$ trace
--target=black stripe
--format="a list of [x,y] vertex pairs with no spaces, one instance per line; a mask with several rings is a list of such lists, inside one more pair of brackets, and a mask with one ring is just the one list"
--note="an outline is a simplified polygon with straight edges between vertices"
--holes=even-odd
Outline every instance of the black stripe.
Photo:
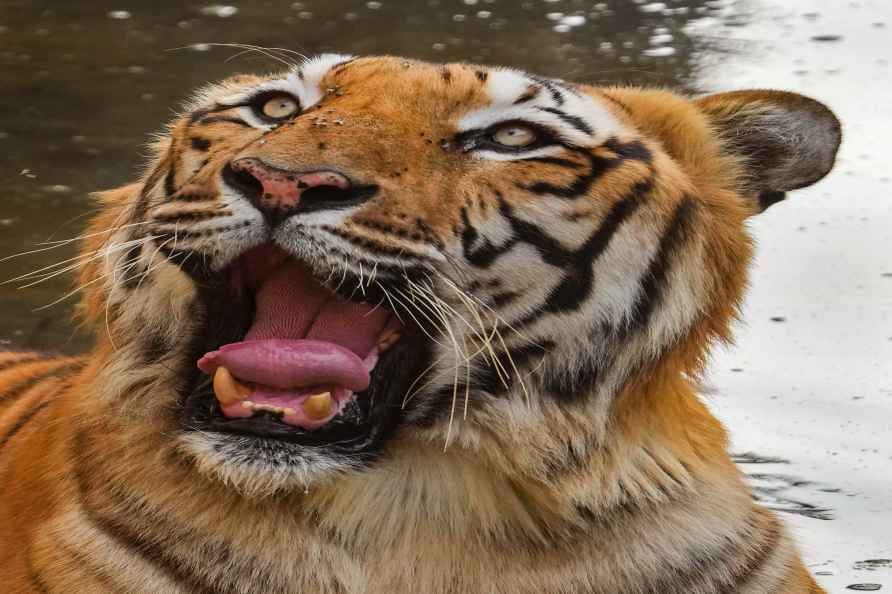
[[7,402],[17,398],[44,381],[53,378],[61,377],[62,379],[66,379],[70,373],[77,371],[85,365],[85,361],[81,360],[76,360],[71,362],[53,367],[38,374],[30,377],[23,381],[0,393],[0,402]]
[[[416,260],[425,261],[431,261],[430,257],[424,254],[420,254],[412,251],[409,254],[405,248],[394,248],[381,243],[371,238],[354,235],[339,228],[326,225],[320,225],[319,228],[335,236],[340,238],[357,247],[373,252],[396,257],[403,257],[410,256]],[[354,260],[357,258],[355,254],[349,257]]]
[[[591,265],[606,247],[619,225],[635,211],[652,187],[652,182],[648,180],[636,184],[628,195],[614,205],[595,233],[577,251],[567,248],[537,224],[518,218],[499,192],[496,192],[499,202],[500,212],[509,224],[513,232],[511,238],[498,247],[485,238],[481,238],[470,222],[466,207],[460,213],[462,224],[461,241],[465,257],[469,263],[478,268],[486,268],[492,265],[497,258],[511,250],[518,243],[526,243],[535,247],[544,261],[558,267],[571,267],[564,281],[567,285],[564,290],[569,291],[578,290],[591,281]],[[570,288],[569,280],[578,279],[575,288]],[[559,285],[552,297],[558,297],[562,292]],[[582,271],[587,267],[588,273]],[[540,315],[534,312],[531,316]]]
[[535,157],[533,158],[525,159],[518,162],[525,163],[539,163],[564,167],[572,169],[578,169],[583,167],[583,163],[558,157]]
[[545,107],[538,107],[539,110],[555,115],[564,122],[570,125],[579,131],[587,135],[592,135],[594,132],[593,128],[581,118],[577,116],[569,114],[557,108]]
[[230,123],[249,128],[254,128],[250,124],[239,118],[227,116],[208,116],[201,119],[196,123],[204,125],[215,123]]
[[105,592],[112,593],[124,592],[128,590],[123,588],[113,580],[113,579],[105,570],[93,563],[93,561],[86,553],[79,549],[65,545],[62,545],[65,552],[77,562],[78,569],[87,574],[93,581],[98,583],[103,587]]
[[185,211],[155,215],[151,222],[158,223],[191,222],[202,221],[232,215],[231,211],[218,209],[213,211]]
[[189,115],[188,120],[190,124],[193,124],[210,114],[227,111],[241,106],[245,104],[228,105],[216,104],[209,108],[199,109],[194,111]]
[[637,140],[628,142],[622,142],[615,138],[611,138],[604,142],[604,147],[616,153],[618,158],[625,160],[626,159],[641,161],[646,164],[650,164],[652,160],[652,155],[650,151],[642,142]]
[[53,401],[49,400],[43,400],[20,416],[13,425],[0,439],[0,452],[4,448],[6,444],[36,416],[48,406]]
[[139,335],[140,354],[140,358],[145,364],[150,365],[158,362],[170,355],[173,346],[170,341],[168,333],[164,331],[163,326],[151,327],[153,326],[146,326]]
[[30,552],[30,550],[26,558],[27,574],[28,579],[32,587],[40,594],[53,594],[53,590],[49,586],[43,578],[39,571],[34,567]]
[[654,310],[661,300],[668,280],[668,275],[672,258],[687,237],[697,205],[691,197],[685,197],[677,207],[670,223],[661,239],[657,253],[646,272],[636,299],[629,329],[639,329],[647,325]]
[[625,112],[630,114],[631,110],[626,104],[621,101],[602,91],[599,94],[599,96],[611,102]]
[[[555,481],[569,474],[583,470],[594,460],[599,459],[595,457],[598,449],[602,447],[594,435],[585,435],[580,449],[576,440],[566,440],[564,444],[564,456],[546,456],[542,461],[545,467],[545,476],[548,481]],[[584,506],[576,505],[576,511],[585,517],[594,512]]]
[[543,261],[558,267],[562,267],[572,262],[574,255],[573,250],[565,247],[555,238],[537,224],[518,218],[514,213],[513,208],[498,194],[500,212],[509,224],[512,230],[512,237],[511,244],[526,243],[536,248]]
[[133,290],[138,287],[138,282],[137,278],[144,272],[138,264],[142,251],[142,244],[131,247],[127,252],[122,269],[128,276],[121,281],[122,287],[127,290]]
[[158,165],[150,174],[141,189],[136,207],[131,218],[131,222],[142,222],[150,202],[150,193],[158,183],[159,179],[162,175],[167,164],[173,160],[169,151]]
[[481,82],[486,82],[488,78],[488,72],[481,70],[476,70],[475,73],[476,78]]
[[493,294],[490,299],[493,308],[498,309],[505,307],[515,301],[520,295],[520,294],[514,291],[504,291]]
[[553,100],[558,106],[562,106],[565,102],[565,98],[556,84],[551,80],[538,77],[532,77],[530,78],[539,84],[549,91]]
[[[532,362],[545,356],[557,345],[551,340],[542,340],[538,344],[528,343],[522,346],[509,348],[507,352],[503,350],[496,351],[495,355],[498,362],[498,367],[487,357],[481,357],[478,367],[473,370],[470,391],[474,399],[478,400],[485,394],[498,397],[506,393],[505,381],[511,386],[513,377],[517,375],[515,368],[521,372],[530,367]],[[454,397],[457,391],[459,402],[455,402],[456,409],[464,406],[464,396],[469,386],[461,379],[457,386],[444,385],[429,395],[419,399],[425,406],[421,413],[411,418],[412,423],[421,427],[428,428],[448,417],[453,408]],[[531,382],[529,374],[524,381]],[[507,374],[507,380],[503,381],[503,374]]]
[[422,242],[426,239],[424,233],[411,231],[403,227],[394,226],[380,221],[368,219],[353,219],[350,223],[376,231],[386,235],[393,235],[401,239],[410,239],[414,241]]
[[1,362],[0,363],[0,372],[12,369],[20,364],[30,363],[43,360],[45,357],[39,354],[28,354],[28,355]]
[[82,502],[81,507],[87,520],[98,530],[117,543],[120,547],[129,551],[134,557],[138,557],[148,564],[153,566],[172,581],[180,585],[188,592],[199,594],[219,594],[220,590],[206,583],[198,576],[190,572],[187,566],[178,560],[159,543],[132,529],[124,523],[114,518],[107,517],[90,508],[86,503]]
[[173,154],[173,147],[169,150],[171,151],[168,168],[164,178],[164,185],[165,197],[169,198],[175,194],[176,190],[175,182],[176,166],[175,160]]
[[755,517],[759,515],[759,511],[754,510],[753,515],[748,521],[746,528],[732,538],[726,538],[722,546],[701,552],[692,552],[690,556],[691,562],[690,566],[674,571],[674,579],[663,578],[657,585],[648,590],[648,594],[661,594],[667,591],[679,592],[700,591],[708,589],[716,594],[733,594],[744,591],[776,550],[783,533],[779,522],[772,516],[768,516],[769,526],[757,526]]
[[[354,58],[349,58],[338,63],[331,67],[330,71],[335,74],[339,74],[346,66],[352,63],[358,59],[357,57],[352,57]],[[302,81],[303,77],[301,72],[300,77]]]
[[763,527],[759,534],[753,535],[749,542],[759,539],[758,544],[749,550],[749,554],[744,559],[744,563],[732,570],[732,580],[722,588],[718,590],[717,594],[732,594],[744,590],[758,574],[759,570],[770,560],[772,555],[777,549],[783,535],[783,529],[778,519],[768,512],[764,512],[767,516],[769,523],[767,527]]
[[184,194],[179,194],[172,197],[172,200],[191,203],[198,202],[206,202],[217,201],[217,196],[213,194],[194,194],[186,193]]
[[537,85],[530,85],[523,94],[518,97],[513,103],[513,105],[520,105],[528,102],[536,98],[541,90],[542,87]]
[[639,161],[649,165],[652,159],[650,151],[639,141],[632,141],[624,144],[614,138],[605,142],[603,147],[615,153],[616,157],[604,157],[577,147],[566,147],[576,153],[584,157],[589,161],[589,171],[580,175],[569,185],[560,186],[547,182],[539,182],[529,185],[517,183],[516,187],[540,195],[552,195],[569,199],[575,199],[588,194],[592,186],[601,176],[629,160]]
[[205,138],[201,137],[192,137],[190,140],[192,148],[199,151],[204,152],[208,151],[211,145],[211,141]]
[[[511,323],[511,327],[523,327],[541,317],[543,313],[560,313],[577,309],[590,295],[594,282],[593,264],[599,259],[622,224],[631,217],[644,202],[652,187],[652,182],[648,180],[636,184],[628,195],[614,205],[599,226],[583,245],[573,252],[557,253],[556,248],[551,244],[557,241],[550,238],[546,241],[547,233],[530,223],[524,223],[529,229],[526,234],[530,244],[536,237],[537,248],[545,261],[564,269],[564,277],[550,292],[541,309]],[[515,225],[512,221],[512,228],[517,229]]]
[[565,272],[564,278],[559,285],[552,290],[545,307],[547,312],[556,313],[576,308],[587,298],[593,283],[593,265],[604,252],[618,229],[642,205],[652,188],[652,182],[648,180],[636,184],[628,195],[613,206],[598,228],[574,254],[570,263],[572,267]]
[[452,74],[447,65],[443,65],[441,69],[441,77],[447,85],[452,82]]
[[91,488],[87,476],[95,477],[95,473],[84,471],[87,464],[85,459],[86,437],[80,432],[76,432],[72,446],[72,455],[75,481],[77,485],[80,507],[86,520],[107,537],[129,552],[131,556],[136,557],[155,568],[171,581],[178,584],[186,591],[198,594],[219,594],[220,590],[206,583],[198,576],[191,572],[186,564],[177,559],[158,541],[151,538],[118,518],[107,516],[92,507],[89,502]]
[[193,231],[174,229],[176,228],[160,229],[157,230],[166,234],[165,237],[172,237],[175,233],[178,239],[198,238],[203,237],[209,237],[213,235],[251,226],[254,223],[251,221],[245,221],[239,224],[234,224]]

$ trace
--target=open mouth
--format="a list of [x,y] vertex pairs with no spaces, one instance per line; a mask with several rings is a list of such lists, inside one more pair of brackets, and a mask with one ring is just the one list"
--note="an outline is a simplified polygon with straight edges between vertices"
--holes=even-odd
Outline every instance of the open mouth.
[[199,386],[187,399],[185,410],[189,427],[312,444],[370,440],[394,425],[411,372],[417,369],[421,351],[411,329],[404,326],[396,314],[379,302],[356,301],[326,288],[307,267],[277,248],[267,245],[246,252],[225,272],[224,288],[204,297],[214,316],[232,316],[232,325],[242,312],[244,335],[211,337],[202,342],[211,348],[198,356]]

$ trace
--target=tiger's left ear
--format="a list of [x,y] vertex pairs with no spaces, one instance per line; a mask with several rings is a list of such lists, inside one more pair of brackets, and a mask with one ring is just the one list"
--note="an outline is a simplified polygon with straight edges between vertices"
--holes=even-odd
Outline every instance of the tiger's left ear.
[[750,90],[715,94],[699,98],[695,102],[702,111],[706,113],[727,150],[742,159],[745,171],[744,191],[757,201],[757,208],[760,213],[785,197],[785,192],[812,185],[832,170],[841,140],[841,125],[835,115],[822,103],[795,93],[779,91]]

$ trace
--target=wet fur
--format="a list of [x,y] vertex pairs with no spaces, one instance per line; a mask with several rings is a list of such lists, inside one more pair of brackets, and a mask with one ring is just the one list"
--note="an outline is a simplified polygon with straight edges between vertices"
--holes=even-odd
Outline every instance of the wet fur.
[[[634,206],[639,235],[616,234],[601,254],[641,274],[642,286],[657,292],[614,328],[607,321],[596,336],[573,336],[575,319],[538,310],[529,326],[554,346],[523,351],[514,336],[511,382],[500,389],[494,362],[478,362],[469,388],[454,389],[450,368],[408,403],[404,423],[374,462],[359,468],[338,460],[307,464],[305,472],[268,466],[246,468],[215,457],[213,443],[200,434],[183,437],[177,408],[189,368],[189,340],[208,319],[197,303],[197,285],[153,245],[84,263],[80,283],[91,282],[112,268],[123,272],[84,290],[81,318],[96,330],[97,346],[83,358],[61,359],[18,353],[0,353],[0,576],[6,592],[92,592],[506,593],[819,593],[779,518],[756,505],[726,451],[728,436],[694,391],[711,345],[728,337],[744,289],[752,248],[744,220],[760,211],[760,193],[792,190],[752,174],[752,154],[728,140],[722,121],[782,108],[789,97],[756,93],[732,110],[721,95],[696,102],[665,91],[589,87],[534,81],[538,93],[579,94],[597,103],[620,128],[608,143],[561,155],[579,167],[538,161],[506,172],[486,162],[469,174],[452,140],[455,117],[489,106],[491,69],[466,65],[438,66],[392,58],[369,58],[328,66],[318,85],[325,99],[291,124],[305,139],[296,145],[285,128],[261,133],[205,113],[209,98],[265,82],[263,77],[239,77],[206,90],[158,143],[155,159],[140,182],[100,196],[104,206],[82,246],[85,254],[132,234],[121,223],[177,217],[183,227],[234,216],[232,206],[214,203],[215,174],[227,161],[263,136],[267,158],[289,163],[324,161],[382,185],[382,199],[338,225],[342,233],[423,258],[451,248],[482,259],[487,222],[497,216],[519,228],[534,215],[551,216],[538,201],[573,182],[591,155],[618,162],[562,214],[591,225],[578,234],[588,236],[639,183],[647,182],[646,201]],[[606,317],[622,305],[621,282],[612,302],[593,310]],[[468,290],[496,293],[480,279]],[[500,271],[502,288],[519,281]],[[554,335],[540,320],[554,320]]]

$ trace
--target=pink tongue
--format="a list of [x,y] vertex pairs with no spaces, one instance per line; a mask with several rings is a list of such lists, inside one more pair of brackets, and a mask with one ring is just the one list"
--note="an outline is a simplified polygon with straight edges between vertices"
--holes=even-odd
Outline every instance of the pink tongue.
[[365,358],[375,345],[388,319],[388,311],[368,304],[349,302],[336,297],[312,278],[300,264],[289,262],[278,269],[265,280],[256,296],[256,314],[254,322],[244,340],[287,339],[308,339],[335,343],[353,352],[361,358]]
[[330,383],[359,391],[368,385],[368,366],[362,363],[372,351],[390,316],[385,309],[362,303],[353,303],[339,298],[325,289],[298,263],[289,261],[278,268],[265,279],[257,292],[255,320],[243,342],[226,345],[219,350],[206,354],[197,365],[211,375],[220,365],[226,366],[237,378],[280,388],[293,388]]

